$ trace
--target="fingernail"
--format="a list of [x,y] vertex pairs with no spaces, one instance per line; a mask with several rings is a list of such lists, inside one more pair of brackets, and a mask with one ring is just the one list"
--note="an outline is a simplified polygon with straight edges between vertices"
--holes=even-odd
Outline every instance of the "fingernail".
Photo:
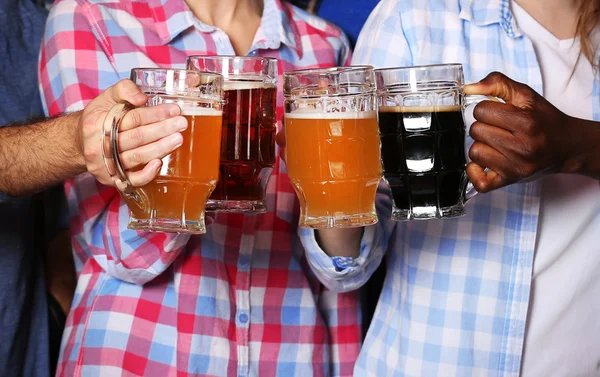
[[179,107],[180,106],[175,105],[171,106],[169,112],[170,116],[175,116],[180,114],[181,112],[181,111]]
[[187,120],[183,117],[178,117],[176,120],[176,126],[177,130],[182,131],[187,129],[188,125],[188,124]]
[[160,168],[161,164],[161,161],[159,160],[154,160],[149,163],[150,164],[152,165],[150,167],[152,171],[156,171]]
[[170,137],[170,141],[173,149],[175,149],[179,147],[183,144],[183,137],[180,133],[176,133]]

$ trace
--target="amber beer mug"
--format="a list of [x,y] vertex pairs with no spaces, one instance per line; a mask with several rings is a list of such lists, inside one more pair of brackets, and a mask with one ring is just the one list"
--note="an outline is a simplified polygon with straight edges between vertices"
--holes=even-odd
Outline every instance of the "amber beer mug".
[[132,107],[126,104],[115,106],[107,116],[104,126],[105,132],[103,151],[106,164],[131,212],[128,228],[138,230],[201,234],[206,232],[204,218],[206,201],[216,185],[218,179],[223,98],[222,93],[222,76],[217,74],[175,69],[148,69],[138,68],[131,71],[131,79],[149,97],[146,106],[153,106],[164,103],[175,103],[181,108],[182,114],[188,121],[188,128],[182,132],[183,144],[175,151],[162,159],[162,166],[156,178],[148,184],[139,188],[133,188],[125,173],[118,154],[118,130],[122,119]]
[[207,210],[221,212],[266,212],[266,189],[275,161],[276,106],[277,88],[277,60],[272,58],[228,56],[193,56],[188,59],[188,69],[222,74],[224,78],[223,88],[225,103],[223,111],[221,146],[220,179],[207,204]]
[[293,71],[284,73],[286,155],[288,174],[300,200],[301,217],[299,226],[307,228],[331,228],[356,227],[374,224],[378,221],[375,209],[375,195],[382,173],[374,73],[371,67],[366,66]]

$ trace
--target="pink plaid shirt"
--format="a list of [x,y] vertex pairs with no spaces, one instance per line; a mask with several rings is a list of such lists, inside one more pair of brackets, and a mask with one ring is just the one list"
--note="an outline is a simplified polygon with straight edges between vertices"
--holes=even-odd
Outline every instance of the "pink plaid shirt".
[[[126,229],[129,211],[115,189],[101,185],[89,175],[83,175],[65,184],[71,212],[72,241],[79,273],[78,286],[64,335],[57,376],[282,376],[350,376],[360,345],[360,316],[356,293],[336,294],[326,290],[310,272],[297,231],[298,203],[283,166],[278,160],[268,186],[268,213],[260,215],[219,214],[204,236],[197,236],[138,232]],[[201,23],[182,0],[107,1],[91,0],[61,0],[54,5],[47,24],[40,64],[41,89],[47,112],[51,115],[80,109],[104,89],[129,75],[130,69],[136,67],[184,67],[187,56],[195,54],[233,55],[234,51],[228,36],[217,28]],[[339,29],[280,0],[266,0],[261,24],[249,54],[279,58],[279,71],[346,64],[350,57],[348,41]],[[278,115],[283,112],[281,95],[278,99]]]

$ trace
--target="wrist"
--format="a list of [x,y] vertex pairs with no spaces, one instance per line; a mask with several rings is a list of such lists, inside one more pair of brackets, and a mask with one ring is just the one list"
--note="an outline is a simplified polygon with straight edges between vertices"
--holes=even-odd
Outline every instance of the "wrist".
[[580,119],[572,117],[568,117],[567,125],[566,129],[568,134],[571,135],[570,150],[565,160],[560,169],[560,173],[578,174],[600,178],[600,124],[597,122]]
[[[64,128],[69,129],[69,138],[72,147],[70,151],[72,158],[73,169],[80,173],[87,171],[86,163],[83,146],[82,127],[82,111],[77,111],[66,116],[69,126]],[[98,138],[100,144],[100,135]]]
[[315,231],[315,237],[317,242],[323,251],[331,257],[339,257],[358,258],[360,254],[360,246],[362,238],[364,232],[364,228],[327,229],[320,229]]

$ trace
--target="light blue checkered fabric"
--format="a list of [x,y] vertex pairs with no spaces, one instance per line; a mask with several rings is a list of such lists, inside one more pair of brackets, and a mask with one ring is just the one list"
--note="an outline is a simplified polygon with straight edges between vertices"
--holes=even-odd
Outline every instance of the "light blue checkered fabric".
[[[310,252],[309,261],[316,274],[330,288],[340,290],[356,289],[366,282],[386,252],[388,270],[383,291],[355,369],[355,376],[427,376],[462,376],[515,377],[519,375],[524,340],[540,201],[540,184],[535,182],[515,185],[489,194],[476,196],[466,207],[467,215],[457,219],[394,223],[389,220],[391,203],[384,190],[377,194],[380,224],[367,229],[361,246],[361,255],[351,267],[339,272],[325,253]],[[359,38],[353,64],[371,64],[379,68],[444,63],[463,63],[467,83],[480,80],[493,71],[499,71],[542,92],[541,72],[531,41],[520,32],[512,16],[509,0],[382,0],[367,22]],[[593,98],[594,119],[600,119],[600,89],[596,79]],[[302,230],[303,243],[314,245],[312,231]]]

